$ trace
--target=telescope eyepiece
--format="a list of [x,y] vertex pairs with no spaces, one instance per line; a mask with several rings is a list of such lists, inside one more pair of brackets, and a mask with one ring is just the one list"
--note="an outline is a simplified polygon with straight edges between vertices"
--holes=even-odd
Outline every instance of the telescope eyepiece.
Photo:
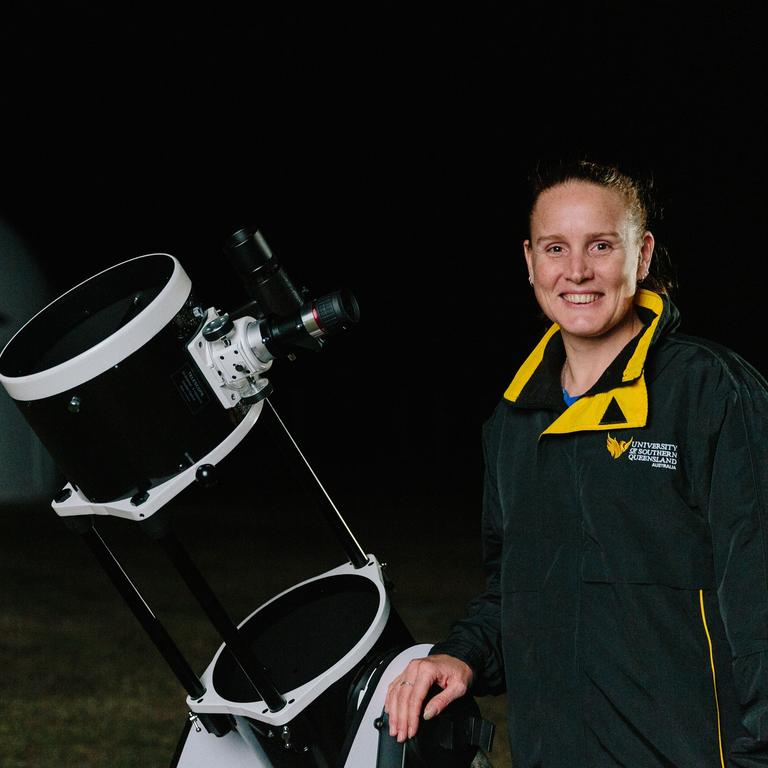
[[319,349],[323,342],[323,337],[345,330],[358,321],[360,314],[357,300],[350,291],[341,290],[307,302],[295,314],[288,318],[267,318],[259,325],[262,342],[273,357],[280,357],[292,353],[299,347],[311,349]]
[[340,290],[322,297],[311,303],[314,316],[318,325],[323,329],[325,334],[331,334],[345,329],[358,322],[360,316],[359,305],[354,295],[346,290]]
[[299,349],[319,350],[323,344],[322,337],[347,329],[359,321],[360,311],[356,298],[350,291],[340,290],[309,301],[297,290],[284,270],[279,264],[260,232],[254,228],[243,228],[230,235],[225,242],[224,251],[256,306],[260,341],[272,357],[287,356]]

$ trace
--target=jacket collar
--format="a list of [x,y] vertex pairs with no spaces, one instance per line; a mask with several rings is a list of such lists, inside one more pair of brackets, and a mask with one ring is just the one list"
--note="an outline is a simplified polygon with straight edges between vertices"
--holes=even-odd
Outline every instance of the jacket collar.
[[644,373],[645,364],[651,345],[663,334],[673,329],[678,319],[677,311],[666,296],[640,288],[635,297],[635,305],[645,329],[626,345],[592,388],[567,409],[564,404],[560,382],[560,372],[565,359],[565,353],[559,327],[556,323],[551,326],[520,368],[504,394],[504,398],[517,407],[531,409],[550,409],[560,414],[542,434],[564,434],[578,431],[641,427],[646,425],[648,412],[648,396]]

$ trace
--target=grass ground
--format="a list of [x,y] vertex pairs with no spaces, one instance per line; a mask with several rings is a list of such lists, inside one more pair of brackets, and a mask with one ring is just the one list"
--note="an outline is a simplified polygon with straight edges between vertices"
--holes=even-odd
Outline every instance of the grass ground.
[[[187,715],[186,694],[81,539],[67,529],[46,502],[0,510],[0,656],[3,716],[0,720],[0,767],[5,768],[167,768]],[[215,490],[188,489],[170,504],[175,532],[235,622],[239,621],[279,591],[343,563],[347,559],[314,505],[291,491],[279,499],[218,498]],[[471,524],[461,524],[455,514],[440,516],[431,501],[384,500],[353,492],[339,507],[364,549],[387,563],[395,585],[394,604],[418,643],[438,640],[482,584],[475,509],[469,510]],[[158,546],[132,523],[111,517],[98,520],[100,532],[196,672],[205,669],[221,641]],[[497,724],[496,742],[490,757],[494,768],[510,768],[501,697],[479,699],[483,715]]]

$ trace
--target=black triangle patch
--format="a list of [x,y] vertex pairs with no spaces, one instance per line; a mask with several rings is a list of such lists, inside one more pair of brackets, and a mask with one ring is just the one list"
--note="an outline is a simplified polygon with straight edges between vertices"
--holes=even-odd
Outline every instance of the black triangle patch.
[[600,422],[601,425],[616,424],[626,423],[627,419],[616,401],[615,397],[613,397],[604,414]]

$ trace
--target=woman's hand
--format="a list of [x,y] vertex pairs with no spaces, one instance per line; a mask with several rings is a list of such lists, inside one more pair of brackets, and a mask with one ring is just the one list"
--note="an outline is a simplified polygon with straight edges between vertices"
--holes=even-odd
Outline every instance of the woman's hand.
[[428,720],[439,714],[451,702],[467,693],[472,682],[473,674],[471,668],[464,662],[454,657],[443,654],[435,655],[411,660],[403,672],[390,683],[387,692],[384,708],[389,720],[389,733],[400,742],[413,737],[417,731],[424,701],[430,689],[435,684],[444,689],[425,704],[424,719]]

